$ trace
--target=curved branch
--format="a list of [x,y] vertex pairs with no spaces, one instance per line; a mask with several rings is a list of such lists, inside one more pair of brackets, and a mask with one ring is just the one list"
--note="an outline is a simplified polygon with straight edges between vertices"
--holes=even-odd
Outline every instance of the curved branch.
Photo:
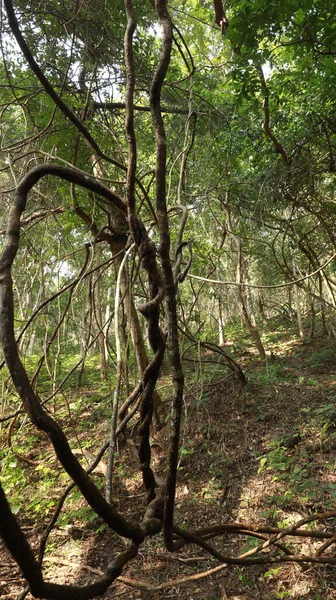
[[104,574],[93,583],[86,586],[66,585],[44,582],[41,567],[36,559],[28,541],[11,510],[0,482],[0,510],[1,514],[0,525],[0,533],[10,553],[19,566],[23,574],[29,585],[30,590],[33,596],[37,598],[45,598],[48,600],[88,600],[104,593],[114,580],[120,575],[125,564],[137,555],[137,547],[134,545],[129,546],[126,550],[110,562]]
[[188,273],[187,277],[209,283],[221,285],[228,285],[233,286],[244,287],[254,289],[277,289],[289,287],[293,285],[296,285],[311,278],[317,274],[323,271],[336,257],[336,253],[334,253],[324,264],[317,269],[310,273],[302,277],[289,282],[283,284],[265,285],[259,285],[239,282],[229,281],[215,280],[206,278],[192,274]]
[[109,189],[99,182],[73,169],[51,163],[39,165],[28,172],[17,186],[14,203],[10,211],[9,219],[7,229],[7,236],[11,236],[11,232],[16,231],[15,235],[19,235],[20,225],[20,217],[26,206],[27,196],[33,187],[44,177],[48,175],[52,175],[67,181],[78,185],[93,192],[98,194],[107,200],[122,213],[126,213],[126,208],[123,200],[114,192]]
[[272,142],[274,146],[277,153],[281,154],[283,161],[287,164],[289,164],[289,160],[286,152],[282,144],[278,140],[271,129],[270,124],[269,96],[269,90],[267,86],[263,70],[261,66],[256,66],[256,69],[259,73],[262,91],[264,98],[263,104],[264,116],[264,130],[266,135]]
[[67,180],[79,183],[84,187],[94,190],[114,202],[118,197],[99,183],[84,177],[64,167],[49,165],[42,165],[28,173],[18,186],[15,200],[9,215],[6,243],[0,261],[0,337],[6,362],[15,386],[26,410],[31,420],[35,426],[47,434],[54,447],[56,454],[67,473],[76,483],[89,504],[98,515],[102,517],[111,528],[121,535],[131,538],[136,542],[142,541],[145,535],[139,526],[128,522],[111,506],[104,499],[98,489],[88,476],[71,450],[64,432],[54,419],[44,410],[30,383],[25,369],[20,359],[14,333],[14,307],[11,268],[18,249],[20,233],[20,217],[25,208],[28,193],[43,175],[52,173],[62,177]]
[[103,152],[96,141],[84,125],[82,121],[77,117],[57,93],[44,74],[34,58],[20,30],[19,25],[13,7],[11,0],[4,0],[5,7],[7,12],[9,26],[21,50],[31,69],[39,80],[46,92],[60,110],[75,126],[99,156],[126,172],[126,167]]

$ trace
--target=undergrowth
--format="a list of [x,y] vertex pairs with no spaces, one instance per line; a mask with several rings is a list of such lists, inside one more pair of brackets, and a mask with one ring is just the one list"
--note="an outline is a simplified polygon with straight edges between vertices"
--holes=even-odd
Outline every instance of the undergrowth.
[[[199,526],[206,514],[206,522],[225,520],[248,520],[286,527],[301,516],[334,508],[336,503],[336,483],[334,472],[336,457],[336,401],[334,355],[333,344],[321,338],[310,344],[302,344],[293,333],[279,327],[264,333],[264,340],[267,344],[268,360],[264,366],[260,364],[252,352],[244,363],[248,384],[243,390],[217,358],[208,353],[190,352],[185,363],[186,387],[179,467],[179,484],[176,505],[178,521],[188,527]],[[61,470],[47,439],[31,426],[20,411],[11,427],[5,421],[1,427],[1,481],[10,499],[12,510],[23,521],[41,529],[46,525],[70,478]],[[97,356],[91,356],[82,374],[80,387],[75,373],[67,380],[65,388],[57,393],[46,405],[65,429],[72,447],[84,453],[79,458],[85,467],[90,462],[84,451],[94,455],[107,438],[114,380],[102,381]],[[130,458],[128,444],[121,440],[116,457],[115,484],[115,506],[135,518],[145,502],[138,466]],[[80,536],[104,534],[105,528],[75,488],[68,497],[57,523],[58,529],[79,528]],[[291,598],[289,582],[293,568],[278,568],[258,570],[259,586],[269,588],[269,598]],[[230,350],[237,360],[250,348],[251,341],[246,334],[238,339],[240,327],[236,324],[228,331],[235,346]],[[256,581],[248,568],[242,568],[235,571],[240,589],[256,593]],[[161,396],[168,406],[172,391],[167,363],[161,374],[158,386]],[[20,408],[11,385],[6,382],[6,393],[1,414],[10,414]],[[38,385],[42,400],[48,399],[48,374],[43,367]],[[79,358],[72,356],[63,361],[58,375],[60,382]],[[104,494],[104,476],[99,472],[92,476]],[[241,544],[240,551],[254,546],[256,539],[247,537]],[[316,600],[319,592],[312,583],[307,599]],[[33,373],[37,363],[37,357],[30,357],[29,372]],[[53,539],[47,551],[58,551],[57,542]],[[4,386],[4,369],[0,379]],[[162,542],[155,541],[162,551]],[[218,600],[211,594],[208,600]]]

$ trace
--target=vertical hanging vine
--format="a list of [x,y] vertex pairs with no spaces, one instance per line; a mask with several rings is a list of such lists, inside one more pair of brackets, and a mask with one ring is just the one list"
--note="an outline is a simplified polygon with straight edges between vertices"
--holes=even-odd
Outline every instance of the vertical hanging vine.
[[168,12],[166,0],[157,0],[155,6],[162,28],[163,36],[161,54],[153,79],[150,94],[150,103],[152,119],[155,131],[156,147],[156,203],[157,219],[160,238],[159,254],[161,259],[166,297],[168,342],[171,364],[173,373],[174,389],[171,413],[171,423],[167,478],[166,483],[164,521],[164,533],[165,543],[168,549],[173,550],[173,522],[180,433],[184,382],[184,378],[180,355],[177,317],[176,294],[176,288],[170,256],[170,237],[168,215],[166,199],[166,138],[161,109],[161,93],[170,62],[173,35],[172,30],[172,23]]

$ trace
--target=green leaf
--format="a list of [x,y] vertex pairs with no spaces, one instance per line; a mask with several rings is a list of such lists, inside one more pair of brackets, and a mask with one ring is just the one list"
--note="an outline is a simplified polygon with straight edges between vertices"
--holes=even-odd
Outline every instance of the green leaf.
[[256,473],[260,474],[264,468],[267,462],[267,457],[262,457],[260,460],[260,467],[259,465],[258,472]]
[[282,567],[277,567],[279,568],[275,568],[271,569],[264,573],[264,578],[267,578],[272,577],[278,574],[282,569]]

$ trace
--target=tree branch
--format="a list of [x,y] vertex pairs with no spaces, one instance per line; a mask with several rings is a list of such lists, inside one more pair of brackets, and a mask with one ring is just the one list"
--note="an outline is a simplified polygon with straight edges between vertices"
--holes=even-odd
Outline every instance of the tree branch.
[[84,125],[82,121],[77,117],[59,95],[44,74],[34,58],[20,30],[19,25],[13,7],[12,0],[4,0],[5,7],[7,12],[9,26],[21,50],[31,69],[39,80],[48,95],[60,110],[73,124],[99,156],[120,169],[126,172],[126,167],[103,152],[94,138]]
[[167,303],[168,337],[174,384],[174,393],[171,412],[171,421],[170,442],[168,462],[168,471],[166,483],[164,522],[164,535],[166,547],[170,550],[174,550],[172,532],[176,486],[176,478],[178,459],[181,417],[184,382],[184,377],[181,362],[179,347],[176,301],[176,289],[170,257],[170,238],[166,197],[166,138],[160,103],[162,88],[168,69],[171,54],[173,33],[171,20],[167,8],[167,0],[156,0],[156,8],[163,30],[163,38],[160,58],[154,75],[150,92],[150,100],[152,119],[155,131],[156,147],[156,202],[158,226],[160,237],[160,246],[159,251],[162,265]]

